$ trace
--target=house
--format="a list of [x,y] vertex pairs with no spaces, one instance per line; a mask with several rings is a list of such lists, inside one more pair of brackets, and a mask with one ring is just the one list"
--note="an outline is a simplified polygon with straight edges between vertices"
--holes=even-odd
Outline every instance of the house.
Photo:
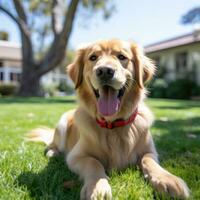
[[198,29],[194,31],[194,32],[177,37],[159,42],[146,46],[145,47],[145,51],[146,55],[155,60],[159,70],[165,71],[164,76],[165,80],[169,82],[179,78],[189,78],[196,82],[199,86],[200,84],[200,30]]
[[[21,65],[22,63],[21,46],[20,44],[8,41],[4,41],[0,40],[0,83],[11,83],[18,84],[20,80],[22,69]],[[70,80],[67,78],[66,74],[61,73],[59,69],[58,68],[46,74],[41,78],[41,82],[43,85],[47,85],[58,84],[62,81],[66,81],[69,84],[71,84]]]
[[18,83],[20,79],[21,73],[22,72],[21,65],[22,56],[21,55],[21,47],[19,44],[11,42],[5,41],[0,41],[0,82],[3,83]]

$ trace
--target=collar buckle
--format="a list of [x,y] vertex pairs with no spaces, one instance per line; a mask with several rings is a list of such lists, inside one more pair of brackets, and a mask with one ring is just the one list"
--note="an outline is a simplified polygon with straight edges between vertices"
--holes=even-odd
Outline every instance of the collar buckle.
[[106,124],[106,128],[111,129],[115,128],[113,127],[113,123],[111,122],[107,122]]

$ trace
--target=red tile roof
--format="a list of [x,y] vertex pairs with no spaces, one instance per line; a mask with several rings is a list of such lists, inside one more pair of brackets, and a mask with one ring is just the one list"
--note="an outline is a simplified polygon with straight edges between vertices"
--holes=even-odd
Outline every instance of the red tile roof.
[[193,33],[187,34],[177,37],[163,41],[148,45],[144,48],[146,53],[150,53],[167,49],[180,46],[187,45],[193,43],[195,43],[200,42],[200,30],[194,32]]

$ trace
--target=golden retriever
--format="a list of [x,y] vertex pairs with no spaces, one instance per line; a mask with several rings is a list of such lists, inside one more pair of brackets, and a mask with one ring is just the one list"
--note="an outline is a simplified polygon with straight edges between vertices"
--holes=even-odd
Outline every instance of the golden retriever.
[[51,156],[61,152],[66,153],[66,160],[68,167],[84,181],[80,196],[80,200],[112,199],[112,194],[108,179],[106,172],[112,169],[122,169],[132,165],[138,165],[141,169],[145,177],[157,191],[168,193],[171,197],[188,198],[190,193],[188,187],[182,179],[170,173],[161,167],[158,162],[157,154],[151,134],[150,129],[153,121],[153,117],[150,111],[144,103],[144,101],[146,91],[144,86],[152,77],[154,73],[155,67],[151,60],[144,55],[142,51],[136,44],[118,40],[106,40],[87,45],[79,49],[75,61],[67,67],[68,74],[74,83],[79,102],[77,109],[63,114],[55,130],[36,129],[28,136],[33,140],[39,140],[48,144],[48,150],[47,155]]

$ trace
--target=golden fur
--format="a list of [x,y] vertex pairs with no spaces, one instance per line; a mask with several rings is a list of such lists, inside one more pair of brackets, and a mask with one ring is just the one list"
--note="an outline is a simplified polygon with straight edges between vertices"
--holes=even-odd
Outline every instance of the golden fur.
[[[72,64],[67,67],[68,74],[74,82],[79,102],[79,107],[75,110],[64,114],[61,119],[53,135],[54,139],[50,144],[44,138],[41,130],[34,130],[31,136],[33,140],[41,140],[47,143],[49,151],[47,155],[51,156],[61,151],[66,153],[66,160],[69,168],[83,179],[84,185],[81,191],[80,199],[92,200],[103,199],[112,199],[111,187],[108,182],[108,178],[105,172],[114,169],[122,169],[130,165],[139,165],[145,176],[157,191],[167,193],[171,196],[181,198],[185,198],[189,197],[189,189],[183,180],[173,175],[162,168],[158,163],[156,150],[149,130],[153,120],[153,116],[143,101],[145,97],[145,89],[144,84],[150,80],[154,73],[155,68],[151,60],[146,57],[136,44],[115,40],[109,40],[107,41],[100,41],[86,46],[78,50],[76,59]],[[97,108],[97,100],[94,94],[93,87],[98,90],[99,84],[95,75],[95,70],[101,65],[109,65],[115,70],[117,78],[113,81],[113,87],[118,89],[124,84],[126,89],[121,101],[119,111],[110,116],[103,116],[106,120],[111,122],[117,119],[127,119],[138,107],[138,114],[136,118],[132,123],[122,127],[111,129],[102,128],[96,123],[96,119],[100,119],[102,115]],[[94,54],[98,57],[97,61],[92,61],[88,58]],[[120,54],[125,55],[126,60],[120,60],[116,57]]]

